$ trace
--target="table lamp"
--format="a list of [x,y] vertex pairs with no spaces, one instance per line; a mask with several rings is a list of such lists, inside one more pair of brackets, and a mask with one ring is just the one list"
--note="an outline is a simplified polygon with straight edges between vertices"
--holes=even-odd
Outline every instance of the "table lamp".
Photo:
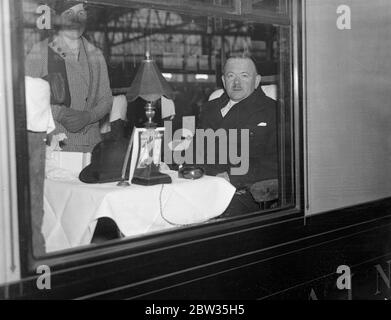
[[[153,156],[155,140],[161,134],[156,130],[156,123],[153,122],[153,118],[155,114],[155,107],[152,103],[164,96],[171,99],[173,98],[173,91],[159,70],[154,60],[150,58],[149,52],[146,52],[146,60],[143,60],[133,81],[132,84],[127,93],[127,99],[131,102],[140,97],[146,101],[145,112],[148,120],[145,124],[146,130],[143,134],[146,139],[146,143],[149,144],[148,153],[148,158],[143,167],[136,166],[131,183],[145,185],[152,185],[166,183],[171,183],[171,178],[167,175],[159,172],[159,166],[154,163]],[[129,157],[128,155],[125,159],[124,167],[126,168]],[[130,146],[128,150],[130,153]]]

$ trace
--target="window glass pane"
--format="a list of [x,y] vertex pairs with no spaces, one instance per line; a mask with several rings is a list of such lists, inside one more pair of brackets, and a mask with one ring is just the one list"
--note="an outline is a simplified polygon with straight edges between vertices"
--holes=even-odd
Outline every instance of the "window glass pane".
[[[291,28],[287,26],[195,15],[146,7],[123,8],[114,6],[90,5],[86,7],[56,7],[58,15],[40,6],[38,0],[24,0],[24,44],[26,76],[47,81],[46,100],[53,116],[55,129],[49,128],[45,147],[42,136],[35,141],[42,149],[32,148],[30,152],[39,150],[46,161],[38,165],[46,173],[41,192],[43,213],[32,214],[35,238],[33,245],[37,252],[52,252],[114,240],[119,241],[159,232],[210,223],[254,213],[261,215],[292,205],[294,197],[292,155],[292,93]],[[130,186],[116,185],[121,180],[128,181],[129,171],[134,178]],[[158,130],[145,130],[147,121],[156,123]],[[33,88],[39,88],[43,83],[32,82]],[[201,179],[192,179],[203,172],[207,174]],[[140,75],[141,69],[149,75]]]
[[286,0],[252,0],[253,9],[266,10],[268,11],[277,12],[281,13],[286,12]]
[[185,0],[185,2],[197,4],[200,4],[214,6],[233,7],[234,5],[234,0]]

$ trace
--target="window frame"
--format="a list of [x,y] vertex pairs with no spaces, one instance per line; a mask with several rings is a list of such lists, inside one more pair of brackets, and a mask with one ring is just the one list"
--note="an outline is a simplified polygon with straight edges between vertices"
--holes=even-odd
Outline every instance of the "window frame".
[[[223,220],[203,223],[182,229],[163,230],[159,232],[107,243],[95,247],[87,246],[51,253],[39,258],[33,257],[30,206],[30,199],[28,161],[26,118],[24,95],[24,66],[19,62],[24,60],[23,51],[23,6],[22,1],[11,1],[12,22],[13,82],[14,97],[17,176],[19,232],[20,244],[21,273],[23,277],[31,276],[39,265],[49,265],[53,271],[57,271],[110,259],[112,261],[125,255],[136,255],[153,251],[165,249],[174,245],[202,241],[212,237],[223,237],[234,232],[242,232],[263,226],[272,225],[282,222],[304,218],[303,132],[302,115],[303,89],[301,7],[301,0],[289,5],[290,16],[288,25],[286,17],[266,16],[255,14],[219,12],[216,8],[216,13],[204,8],[199,10],[192,6],[182,5],[180,0],[165,1],[165,5],[156,0],[132,1],[95,0],[88,3],[119,6],[124,5],[133,7],[136,5],[192,14],[208,11],[209,15],[240,20],[262,23],[271,23],[291,27],[291,60],[293,64],[291,73],[292,134],[291,140],[292,150],[291,160],[294,173],[295,201],[292,206],[285,208],[278,208],[259,216],[259,212]],[[180,3],[173,6],[169,3]]]
[[193,13],[198,14],[202,14],[224,18],[249,21],[261,19],[263,23],[273,23],[281,25],[289,25],[291,21],[290,11],[291,13],[291,5],[289,0],[280,0],[286,2],[286,12],[278,13],[270,11],[254,9],[252,7],[252,0],[233,0],[233,7],[228,7],[216,5],[204,5],[200,6],[194,3],[191,3],[185,0],[165,0],[163,4],[161,0],[92,0],[87,3],[101,5],[108,5],[122,7],[133,7],[131,8],[149,6],[155,9],[170,10],[189,14]]

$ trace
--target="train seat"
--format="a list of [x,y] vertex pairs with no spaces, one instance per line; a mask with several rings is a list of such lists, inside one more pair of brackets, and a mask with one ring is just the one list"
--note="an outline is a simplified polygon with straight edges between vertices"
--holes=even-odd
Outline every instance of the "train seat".
[[[272,84],[268,85],[262,85],[261,87],[267,96],[274,100],[277,100],[277,85],[275,84]],[[210,94],[208,101],[210,101],[220,97],[224,92],[224,89],[220,88]]]

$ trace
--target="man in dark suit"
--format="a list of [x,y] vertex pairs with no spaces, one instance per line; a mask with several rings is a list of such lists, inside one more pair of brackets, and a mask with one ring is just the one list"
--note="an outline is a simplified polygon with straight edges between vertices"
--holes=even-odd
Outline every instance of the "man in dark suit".
[[[204,166],[207,174],[225,177],[237,188],[237,192],[224,215],[229,216],[259,210],[259,206],[254,200],[249,190],[254,183],[264,180],[277,179],[278,174],[277,137],[277,123],[276,116],[277,106],[275,101],[265,95],[260,86],[261,78],[252,59],[245,56],[228,58],[224,67],[222,79],[225,91],[222,96],[203,105],[200,117],[199,128],[216,130],[223,129],[227,132],[228,141],[227,148],[233,148],[232,140],[228,133],[232,129],[236,129],[239,135],[241,129],[248,129],[248,148],[242,145],[240,136],[236,140],[236,152],[241,154],[241,158],[248,157],[248,171],[241,174],[232,174],[232,168],[239,167],[228,157],[228,164],[219,164],[219,147],[216,148],[216,164],[212,165],[208,164]],[[227,155],[231,151],[227,150]]]

